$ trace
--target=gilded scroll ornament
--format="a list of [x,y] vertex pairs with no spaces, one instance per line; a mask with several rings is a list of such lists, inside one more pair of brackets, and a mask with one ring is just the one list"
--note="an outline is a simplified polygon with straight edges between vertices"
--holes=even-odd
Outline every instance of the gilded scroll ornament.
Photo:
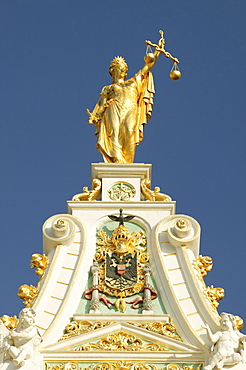
[[165,194],[160,192],[160,187],[155,187],[154,190],[152,190],[150,189],[151,185],[151,181],[149,179],[145,179],[141,181],[141,189],[142,193],[147,200],[152,201],[171,201],[172,199],[171,197]]
[[207,287],[204,281],[204,278],[207,274],[212,268],[213,266],[213,262],[211,257],[207,256],[203,256],[199,255],[193,262],[193,265],[198,273],[198,277],[200,281],[202,284],[203,293],[204,295],[210,302],[212,309],[216,310],[219,305],[219,301],[224,298],[225,292],[223,288],[218,287],[216,288],[212,285],[209,287]]
[[212,308],[216,310],[219,305],[218,301],[219,301],[224,298],[225,292],[223,288],[218,288],[220,287],[215,288],[212,284],[211,286],[206,288],[204,291],[204,295],[210,300]]
[[112,365],[108,363],[102,363],[98,364],[94,366],[94,370],[109,370],[113,369]]
[[207,275],[208,272],[211,271],[211,270],[213,266],[213,262],[211,257],[207,256],[203,256],[199,255],[194,261],[193,264],[195,268],[199,271],[201,278],[202,278]]
[[48,363],[46,363],[46,370],[63,370],[65,365],[65,363],[58,364],[52,365]]
[[184,364],[184,363],[179,364],[175,363],[163,363],[164,366],[160,367],[153,364],[144,362],[144,363],[139,362],[137,363],[122,360],[115,362],[107,362],[95,363],[90,365],[86,367],[82,366],[85,364],[81,361],[67,362],[58,362],[52,363],[46,362],[45,365],[46,370],[200,370],[203,364],[192,363],[188,363]]
[[180,366],[179,365],[174,363],[175,364],[168,364],[167,366],[167,370],[180,370]]
[[123,182],[118,182],[110,186],[110,187],[107,191],[109,198],[114,201],[129,201],[135,197],[136,191],[134,187],[131,184]]
[[235,317],[236,325],[237,330],[241,331],[244,326],[244,320],[240,317],[236,315],[233,317]]
[[[30,262],[30,268],[36,268],[36,274],[39,275],[39,280],[36,287],[32,285],[28,286],[30,285],[25,284],[19,287],[17,294],[19,298],[23,299],[23,304],[27,307],[32,307],[32,305],[33,301],[38,294],[39,289],[39,285],[41,281],[44,277],[45,270],[46,270],[49,264],[49,261],[47,256],[36,253],[32,255]],[[57,222],[61,221],[63,220],[57,220],[59,221]]]
[[[194,370],[194,366],[183,365],[182,368],[184,370]],[[195,369],[196,370],[200,370],[202,366],[202,364],[198,364]]]
[[170,337],[177,340],[181,341],[181,339],[179,335],[177,333],[176,328],[174,324],[170,322],[171,323],[163,322],[149,322],[143,321],[145,322],[140,322],[130,321],[128,323],[134,326],[136,326],[152,332],[153,332],[166,336]]
[[25,285],[20,286],[17,294],[19,298],[23,299],[23,304],[27,306],[25,307],[31,307],[34,299],[37,295],[38,293],[38,289],[35,287],[31,285],[23,284]]
[[64,334],[61,338],[60,341],[72,337],[88,332],[93,331],[99,328],[105,327],[113,323],[113,321],[101,321],[97,322],[87,321],[72,321],[65,327]]
[[64,370],[80,370],[81,368],[77,362],[70,362],[66,364],[65,365]]
[[4,315],[0,317],[0,319],[3,323],[6,328],[10,331],[16,328],[17,325],[19,320],[16,315],[12,317],[7,315]]
[[[101,363],[96,365],[91,369],[90,370],[130,370],[133,365],[133,363],[131,362],[120,360],[122,361],[118,361],[115,363]],[[89,370],[88,367],[86,370]]]
[[72,197],[72,201],[93,201],[97,199],[101,193],[101,180],[95,178],[95,179],[92,180],[92,190],[89,190],[88,187],[83,187],[83,193],[81,193],[77,194]]
[[31,258],[30,264],[30,268],[36,268],[36,271],[35,271],[37,275],[41,276],[43,275],[46,268],[48,267],[49,261],[47,257],[47,256],[39,254],[33,254]]
[[133,369],[136,370],[149,370],[149,366],[146,364],[140,363],[138,363],[134,365]]
[[155,343],[145,343],[139,338],[134,335],[125,332],[121,331],[110,335],[101,339],[96,343],[91,343],[77,347],[73,351],[94,351],[92,350],[101,351],[148,351],[146,352],[153,351],[165,351],[168,349]]

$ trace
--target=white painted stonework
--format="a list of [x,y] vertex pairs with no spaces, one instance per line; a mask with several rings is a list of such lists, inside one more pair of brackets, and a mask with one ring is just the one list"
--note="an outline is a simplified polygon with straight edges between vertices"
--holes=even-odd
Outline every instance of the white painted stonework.
[[[39,364],[46,363],[47,370],[59,369],[55,365],[62,369],[78,369],[110,362],[111,370],[115,369],[112,361],[131,361],[132,365],[122,367],[134,369],[137,363],[145,364],[147,370],[154,366],[160,370],[171,364],[176,364],[181,370],[184,363],[196,370],[197,366],[207,366],[206,370],[212,370],[216,366],[211,366],[211,336],[208,332],[215,333],[220,330],[220,318],[216,309],[212,307],[211,302],[204,292],[204,284],[193,263],[199,255],[200,237],[200,226],[196,220],[190,216],[176,214],[176,201],[145,201],[141,191],[141,181],[145,179],[151,180],[152,166],[143,164],[92,164],[92,179],[96,178],[102,181],[102,191],[98,201],[67,201],[67,214],[59,214],[51,217],[43,224],[43,253],[49,257],[49,265],[39,285],[39,293],[32,306],[36,313],[36,326],[43,340],[38,346],[39,353],[43,358]],[[102,311],[98,309],[89,311],[89,302],[82,301],[85,292],[92,284],[91,269],[97,245],[97,231],[109,224],[109,215],[118,216],[121,208],[124,216],[135,216],[128,224],[145,231],[147,238],[147,249],[151,274],[148,281],[155,284],[158,297],[153,303],[153,308],[141,311],[116,312],[100,303]],[[162,349],[156,350],[113,350],[109,351],[98,349],[88,351],[83,349],[85,345],[95,346],[103,338],[111,338],[120,333],[126,333],[132,338],[138,338],[138,343],[151,343]],[[108,197],[108,188],[117,181],[130,183],[136,190],[136,196],[129,201],[114,201]],[[65,327],[71,322],[107,323],[109,324],[67,338],[63,337]],[[152,331],[143,327],[140,323],[166,323],[170,322],[174,323],[178,337]],[[222,367],[237,370],[246,370],[242,353],[240,359],[236,364],[225,361]],[[6,361],[2,365],[4,370],[14,370]],[[94,275],[94,284],[98,280]],[[235,352],[240,350],[235,347]]]

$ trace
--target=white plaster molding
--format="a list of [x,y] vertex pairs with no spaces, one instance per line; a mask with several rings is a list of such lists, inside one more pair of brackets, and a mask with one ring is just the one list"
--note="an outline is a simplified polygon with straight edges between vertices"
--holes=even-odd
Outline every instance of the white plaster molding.
[[139,178],[142,180],[146,178],[151,180],[152,172],[152,164],[136,163],[92,163],[91,167],[92,169],[92,179],[96,178],[100,179],[113,177],[116,178],[124,177],[133,178]]
[[[166,219],[162,219],[159,223],[155,230],[152,233],[152,237],[150,243],[151,247],[149,251],[152,263],[152,269],[153,275],[159,288],[159,293],[168,313],[170,314],[177,329],[183,340],[204,350],[204,352],[208,354],[208,347],[189,323],[187,315],[184,311],[177,296],[177,290],[175,293],[173,282],[170,277],[169,269],[167,261],[163,254],[160,243],[160,236],[163,230],[163,225],[166,221]],[[175,280],[175,284],[184,284],[184,287],[188,288],[179,269],[179,263],[176,259],[176,249],[170,245],[167,239],[168,249],[166,256],[170,256],[175,259],[177,265],[175,269],[177,268],[179,272],[178,280]],[[188,289],[186,295],[189,296]],[[172,265],[170,269],[174,269]]]

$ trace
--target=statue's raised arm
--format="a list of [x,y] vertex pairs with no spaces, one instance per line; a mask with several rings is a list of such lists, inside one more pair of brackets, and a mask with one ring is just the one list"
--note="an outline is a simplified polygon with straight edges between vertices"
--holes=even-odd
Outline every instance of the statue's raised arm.
[[164,49],[165,42],[162,31],[160,31],[160,38],[157,45],[147,41],[147,45],[152,45],[155,49],[154,53],[147,54],[145,57],[145,65],[131,78],[126,80],[128,66],[123,57],[116,57],[110,62],[109,71],[112,78],[112,84],[104,87],[101,92],[98,102],[92,112],[87,109],[89,117],[88,123],[96,125],[96,130],[95,134],[98,138],[96,146],[101,153],[106,163],[134,163],[135,147],[143,140],[143,127],[151,117],[155,90],[154,85],[153,77],[150,71],[155,64],[161,52],[167,54]]

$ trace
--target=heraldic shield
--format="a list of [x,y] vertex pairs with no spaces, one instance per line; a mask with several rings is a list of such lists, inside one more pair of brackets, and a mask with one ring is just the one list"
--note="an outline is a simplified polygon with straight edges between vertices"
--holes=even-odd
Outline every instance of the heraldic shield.
[[137,253],[128,253],[123,256],[115,253],[115,252],[111,253],[107,252],[106,255],[105,281],[106,285],[110,287],[115,289],[122,290],[128,289],[136,285],[138,279],[137,268]]

